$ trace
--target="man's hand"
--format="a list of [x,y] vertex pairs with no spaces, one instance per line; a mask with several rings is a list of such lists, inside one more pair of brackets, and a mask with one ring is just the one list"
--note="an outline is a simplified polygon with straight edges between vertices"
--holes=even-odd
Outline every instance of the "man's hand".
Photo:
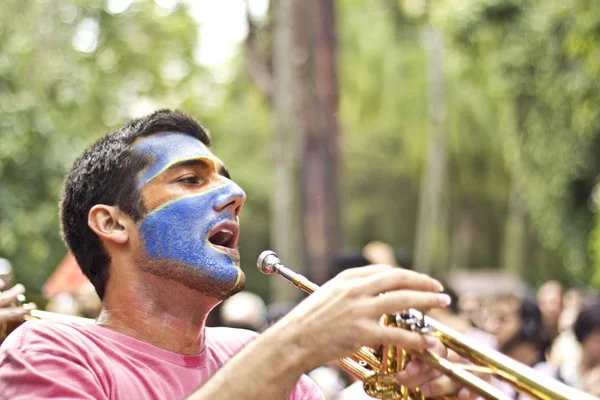
[[[34,306],[22,307],[13,306],[18,303],[18,296],[25,293],[25,286],[18,284],[7,290],[0,292],[0,324],[8,322],[17,322],[22,320],[24,316],[28,315],[33,307]],[[4,288],[5,284],[0,278],[0,290]]]
[[308,370],[332,360],[349,356],[362,346],[377,343],[393,344],[408,349],[425,349],[434,347],[437,342],[434,338],[405,330],[380,325],[379,320],[382,314],[392,314],[409,308],[424,309],[445,307],[451,302],[447,295],[439,293],[443,289],[440,283],[425,275],[412,271],[384,265],[375,265],[344,271],[323,286],[301,303],[277,324],[270,328],[275,330],[288,338],[292,345],[291,350],[303,355],[302,364]]
[[590,394],[594,396],[600,397],[600,364],[590,370],[585,372],[582,377],[582,388],[585,392]]
[[[447,396],[453,394],[457,394],[457,400],[470,400],[477,399],[479,395],[461,387],[441,372],[433,368],[421,360],[416,359],[410,361],[406,366],[406,368],[397,375],[397,380],[398,384],[414,389],[420,387],[422,394],[429,398],[430,397]],[[436,345],[429,350],[443,358],[445,358],[452,362],[460,362],[460,356],[453,351],[446,348],[441,341],[436,340]]]
[[[381,344],[392,344],[409,349],[426,349],[438,346],[435,338],[402,329],[379,325],[380,317],[384,314],[392,314],[408,308],[425,309],[448,306],[450,300],[448,296],[440,293],[443,289],[439,282],[422,274],[386,265],[374,265],[344,271],[308,297],[278,322],[264,332],[229,361],[205,385],[192,395],[189,399],[200,400],[218,398],[224,400],[244,398],[249,399],[285,399],[302,374],[328,362],[351,355],[364,345]],[[262,365],[260,369],[248,368],[248,365]],[[256,386],[257,379],[266,384]],[[235,379],[237,385],[230,385],[231,379]]]

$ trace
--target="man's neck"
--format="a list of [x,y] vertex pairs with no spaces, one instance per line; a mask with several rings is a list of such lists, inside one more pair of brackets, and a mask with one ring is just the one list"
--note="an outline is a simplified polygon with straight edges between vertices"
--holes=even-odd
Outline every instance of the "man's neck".
[[[103,307],[96,324],[166,350],[182,354],[193,355],[201,353],[204,348],[204,332],[207,315],[219,302],[215,299],[209,298],[176,282],[168,281],[163,281],[158,284],[154,282],[141,283],[130,285],[124,290],[116,290],[107,292],[103,300]],[[149,279],[155,280],[160,278],[153,277]]]

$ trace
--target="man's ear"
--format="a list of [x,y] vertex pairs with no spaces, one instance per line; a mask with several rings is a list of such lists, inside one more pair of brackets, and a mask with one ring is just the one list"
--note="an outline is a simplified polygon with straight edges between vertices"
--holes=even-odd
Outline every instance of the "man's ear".
[[124,244],[129,240],[129,236],[127,228],[132,222],[117,206],[109,206],[101,204],[98,204],[92,207],[88,215],[88,225],[101,239],[113,242],[119,244]]

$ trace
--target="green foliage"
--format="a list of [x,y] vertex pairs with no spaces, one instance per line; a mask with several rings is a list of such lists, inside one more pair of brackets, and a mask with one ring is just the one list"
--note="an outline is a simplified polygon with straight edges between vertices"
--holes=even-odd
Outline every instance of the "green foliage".
[[[346,246],[357,248],[376,238],[410,250],[414,244],[419,186],[428,143],[426,53],[422,30],[419,21],[396,18],[389,2],[354,1],[343,1],[339,9],[339,49],[341,93],[340,118],[343,128],[343,143],[344,232]],[[473,216],[476,242],[470,264],[462,267],[479,266],[487,267],[499,265],[499,243],[504,227],[509,184],[509,176],[502,150],[502,143],[493,124],[497,112],[492,103],[493,95],[478,84],[483,72],[475,69],[467,71],[463,68],[459,54],[448,54],[447,123],[449,169],[445,189],[450,227],[456,225],[466,206]],[[448,242],[452,243],[454,231],[438,233]],[[440,260],[446,269],[448,260]],[[436,246],[446,246],[442,239]]]
[[561,255],[560,262],[568,268],[565,278],[585,283],[591,272],[588,244],[592,221],[592,211],[588,205],[599,169],[597,147],[600,130],[600,107],[598,41],[600,33],[600,9],[596,1],[579,0],[568,3],[500,0],[472,0],[467,2],[450,0],[437,9],[436,18],[452,39],[455,48],[461,50],[468,69],[483,71],[488,92],[493,94],[492,103],[498,111],[494,120],[496,133],[501,137],[506,159],[513,174],[521,184],[531,220],[545,247]]
[[376,2],[362,1],[344,1],[339,8],[338,49],[340,93],[340,120],[342,135],[341,143],[343,156],[342,185],[344,208],[344,244],[356,249],[375,239],[386,241],[396,246],[413,247],[419,175],[426,147],[426,114],[424,54],[416,27],[406,27],[401,45],[396,36],[395,19],[387,7]]

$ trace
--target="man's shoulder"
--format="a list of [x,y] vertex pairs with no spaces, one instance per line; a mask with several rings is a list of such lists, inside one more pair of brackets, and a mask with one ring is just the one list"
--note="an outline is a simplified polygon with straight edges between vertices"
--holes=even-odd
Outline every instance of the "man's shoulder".
[[31,320],[24,323],[7,337],[0,347],[0,352],[4,352],[10,349],[26,349],[29,351],[44,351],[50,348],[56,348],[57,344],[67,346],[71,343],[78,342],[85,339],[84,331],[85,327],[75,323],[67,323],[38,320]]

